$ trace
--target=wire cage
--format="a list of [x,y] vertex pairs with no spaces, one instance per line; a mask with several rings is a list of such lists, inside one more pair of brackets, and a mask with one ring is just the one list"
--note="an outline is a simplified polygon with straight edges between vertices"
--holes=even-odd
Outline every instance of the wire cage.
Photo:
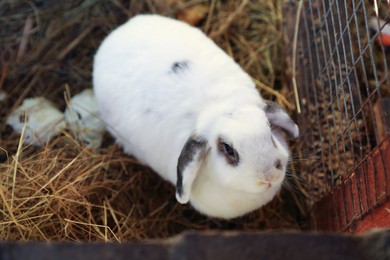
[[304,1],[288,1],[285,12],[290,16],[286,20],[287,35],[293,39],[291,26],[296,25],[296,48],[290,51],[296,68],[292,74],[298,85],[297,97],[301,110],[298,119],[302,137],[301,157],[307,158],[302,166],[304,170],[303,177],[308,188],[307,196],[310,200],[313,224],[316,229],[339,231],[353,230],[357,228],[356,221],[363,218],[369,212],[386,202],[390,194],[390,148],[390,143],[387,118],[390,90],[389,66],[390,54],[382,39],[381,30],[373,30],[376,24],[381,28],[389,17],[389,3],[385,1],[337,0],[328,1],[320,0],[306,0]]

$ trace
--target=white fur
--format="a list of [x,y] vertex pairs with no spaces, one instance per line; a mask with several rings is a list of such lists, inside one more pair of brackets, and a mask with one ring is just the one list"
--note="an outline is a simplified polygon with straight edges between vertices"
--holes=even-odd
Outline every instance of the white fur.
[[103,134],[105,130],[104,123],[100,120],[99,115],[98,106],[92,89],[86,89],[78,94],[72,97],[72,98],[67,105],[67,107],[64,113],[66,122],[69,128],[78,139],[84,143],[88,147],[96,149],[100,147],[103,139]]
[[22,135],[23,139],[23,143],[30,144],[37,146],[41,146],[47,143],[54,137],[60,134],[66,126],[63,113],[58,110],[52,102],[43,97],[35,97],[31,98],[26,98],[21,105],[7,117],[7,124],[11,126],[17,133],[23,133],[25,128],[25,132]]
[[[269,202],[280,188],[289,154],[280,137],[274,138],[279,148],[274,147],[270,138],[272,133],[264,110],[265,102],[258,93],[250,77],[225,53],[199,30],[181,22],[155,15],[138,15],[112,32],[103,42],[97,52],[94,62],[93,79],[94,89],[102,117],[111,133],[127,153],[131,154],[151,167],[164,178],[176,185],[178,158],[187,139],[194,134],[204,137],[208,140],[205,159],[201,161],[189,196],[191,204],[198,210],[206,215],[223,218],[233,218],[249,212]],[[230,140],[240,155],[241,161],[235,168],[229,165],[217,151],[215,142],[220,135]],[[189,66],[174,73],[171,69],[172,63],[186,61]],[[282,159],[283,171],[272,168],[276,159]],[[272,185],[261,183],[266,178]]]

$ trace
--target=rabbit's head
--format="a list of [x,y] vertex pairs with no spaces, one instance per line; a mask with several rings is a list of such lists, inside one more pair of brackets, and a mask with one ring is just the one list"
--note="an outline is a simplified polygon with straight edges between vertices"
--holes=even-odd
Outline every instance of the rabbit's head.
[[188,202],[190,198],[192,185],[198,174],[206,174],[208,178],[222,186],[239,192],[258,193],[269,191],[274,193],[278,191],[284,178],[289,155],[287,144],[284,139],[284,132],[292,137],[297,137],[299,131],[297,126],[284,111],[275,103],[267,101],[263,107],[253,106],[244,107],[220,114],[217,107],[213,109],[214,113],[210,113],[200,117],[196,133],[189,137],[182,150],[178,162],[177,173],[176,196],[179,202],[184,203]]

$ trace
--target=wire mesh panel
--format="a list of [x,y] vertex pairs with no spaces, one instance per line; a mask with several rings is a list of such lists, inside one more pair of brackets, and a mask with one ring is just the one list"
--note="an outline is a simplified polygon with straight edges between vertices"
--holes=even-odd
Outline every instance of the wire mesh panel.
[[[354,0],[350,1],[344,0],[305,0],[300,5],[299,1],[288,1],[293,10],[300,10],[297,34],[297,76],[299,100],[302,112],[299,117],[299,123],[302,135],[303,150],[308,154],[303,176],[308,187],[307,195],[314,204],[313,213],[320,215],[316,224],[328,229],[344,230],[371,209],[383,202],[389,195],[390,167],[386,161],[390,160],[389,145],[389,137],[384,133],[382,124],[385,112],[382,105],[390,95],[390,85],[389,72],[390,52],[384,44],[379,30],[372,30],[374,22],[380,27],[386,26],[380,21],[388,19],[389,7],[386,1],[379,3],[377,12],[373,1]],[[337,225],[329,226],[336,221]]]

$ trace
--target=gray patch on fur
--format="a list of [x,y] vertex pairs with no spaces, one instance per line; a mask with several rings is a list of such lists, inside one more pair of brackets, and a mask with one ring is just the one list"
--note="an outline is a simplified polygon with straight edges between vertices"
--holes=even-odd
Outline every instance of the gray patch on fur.
[[280,129],[287,133],[290,137],[294,138],[295,137],[294,130],[296,128],[296,124],[294,122],[289,116],[277,103],[270,101],[266,100],[266,105],[264,108],[264,110],[269,121],[271,126],[271,130]]
[[205,147],[207,143],[206,139],[199,137],[190,136],[184,145],[180,155],[178,159],[177,170],[177,178],[176,189],[177,193],[181,196],[183,192],[183,176],[182,174],[184,170],[187,166],[193,159],[197,151],[198,151]]
[[272,135],[271,136],[271,140],[275,148],[277,148],[276,142],[275,141]]
[[193,112],[186,112],[188,113],[184,113],[186,114],[184,115],[186,119],[193,119],[195,115],[195,113]]
[[277,103],[270,101],[266,100],[266,105],[264,109],[265,113],[274,113],[280,110],[281,110],[281,108]]
[[171,67],[171,70],[175,73],[179,73],[180,71],[184,71],[189,69],[189,61],[184,60],[182,61],[178,61],[173,63]]
[[143,111],[144,115],[150,114],[152,111],[150,108],[148,108]]

